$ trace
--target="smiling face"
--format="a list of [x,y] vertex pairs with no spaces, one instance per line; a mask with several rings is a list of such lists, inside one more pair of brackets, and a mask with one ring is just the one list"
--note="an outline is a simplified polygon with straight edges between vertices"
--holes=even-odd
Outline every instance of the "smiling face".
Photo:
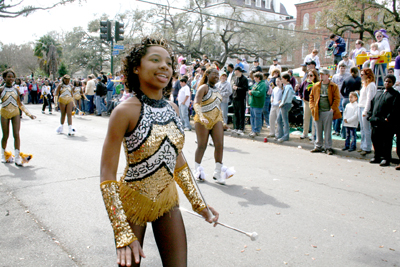
[[14,74],[12,72],[8,72],[5,78],[5,82],[7,87],[11,87],[14,82],[15,78]]
[[139,80],[141,89],[144,93],[149,90],[154,91],[160,91],[162,94],[162,89],[167,86],[171,78],[173,73],[172,64],[172,60],[167,50],[162,47],[158,46],[151,46],[147,48],[147,52],[141,59],[140,66],[136,67],[134,73],[138,75]]
[[207,77],[208,77],[208,83],[212,86],[214,86],[219,80],[219,73],[217,69],[212,69],[210,73],[209,73]]

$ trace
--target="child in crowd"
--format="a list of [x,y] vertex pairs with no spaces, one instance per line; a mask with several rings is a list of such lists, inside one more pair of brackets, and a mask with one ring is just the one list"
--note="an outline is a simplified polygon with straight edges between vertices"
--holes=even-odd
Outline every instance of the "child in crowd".
[[[356,92],[351,92],[349,95],[349,99],[350,103],[346,105],[346,107],[343,114],[343,119],[344,123],[343,124],[346,128],[346,134],[345,147],[342,149],[343,151],[347,150],[351,152],[356,150],[356,131],[358,124],[358,96]],[[351,146],[350,144],[351,141]]]
[[276,85],[273,90],[272,92],[271,99],[271,107],[269,120],[270,124],[270,133],[267,137],[273,137],[277,136],[276,122],[279,112],[279,106],[281,102],[283,94],[283,90],[281,78],[276,76],[275,81]]
[[372,45],[371,43],[371,51],[366,54],[371,58],[363,64],[363,68],[368,68],[368,64],[370,64],[370,67],[373,71],[380,53],[379,48],[377,43],[373,43]]

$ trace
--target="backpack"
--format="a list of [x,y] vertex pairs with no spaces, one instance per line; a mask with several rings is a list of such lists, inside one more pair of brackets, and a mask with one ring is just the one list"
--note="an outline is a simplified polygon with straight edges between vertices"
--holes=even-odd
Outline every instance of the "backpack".
[[96,91],[96,95],[99,96],[103,96],[107,95],[107,87],[102,83],[98,83],[97,86]]

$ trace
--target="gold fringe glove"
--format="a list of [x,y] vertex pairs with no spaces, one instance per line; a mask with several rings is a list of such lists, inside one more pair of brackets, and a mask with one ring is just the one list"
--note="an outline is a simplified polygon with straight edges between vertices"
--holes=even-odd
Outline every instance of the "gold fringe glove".
[[205,118],[201,110],[201,105],[197,103],[195,103],[193,107],[194,107],[195,112],[199,117],[200,121],[202,119],[206,119]]
[[59,106],[58,105],[58,96],[54,96],[54,99],[55,107]]
[[109,181],[101,182],[100,187],[102,192],[103,198],[114,232],[115,240],[117,248],[121,248],[126,246],[137,240],[127,220],[120,196],[118,183],[115,181]]
[[181,167],[179,168],[174,171],[174,178],[177,183],[181,188],[192,206],[192,208],[195,212],[199,213],[204,209],[206,208],[206,205],[203,200],[194,183],[192,174],[189,168],[187,163],[186,163]]
[[25,106],[24,104],[23,106],[22,102],[20,107],[19,107],[27,116],[31,117],[32,115],[29,111]]

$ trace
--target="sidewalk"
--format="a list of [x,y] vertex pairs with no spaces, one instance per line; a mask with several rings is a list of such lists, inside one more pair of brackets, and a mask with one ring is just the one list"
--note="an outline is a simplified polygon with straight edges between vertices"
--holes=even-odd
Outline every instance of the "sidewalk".
[[[264,142],[264,138],[267,138],[267,143],[273,143],[279,145],[289,146],[296,147],[300,149],[311,150],[314,148],[314,144],[308,139],[300,139],[301,133],[297,131],[291,133],[289,141],[281,143],[277,141],[273,138],[267,137],[270,132],[268,128],[263,126],[261,130],[260,135],[253,138],[249,137],[249,133],[251,132],[251,125],[245,125],[245,130],[244,135],[238,135],[229,131],[224,132],[225,136],[229,136],[240,139],[251,139],[260,142]],[[362,156],[356,151],[351,152],[345,151],[341,151],[345,144],[345,140],[340,137],[332,137],[332,144],[335,155],[360,159],[368,160],[368,161],[374,157],[374,152],[372,148],[372,153]],[[400,162],[396,152],[396,148],[393,146],[392,153],[392,163],[399,164]],[[357,150],[360,149],[360,139],[357,139]],[[227,124],[232,130],[233,124]],[[192,127],[194,130],[194,123],[195,122],[191,121]]]

